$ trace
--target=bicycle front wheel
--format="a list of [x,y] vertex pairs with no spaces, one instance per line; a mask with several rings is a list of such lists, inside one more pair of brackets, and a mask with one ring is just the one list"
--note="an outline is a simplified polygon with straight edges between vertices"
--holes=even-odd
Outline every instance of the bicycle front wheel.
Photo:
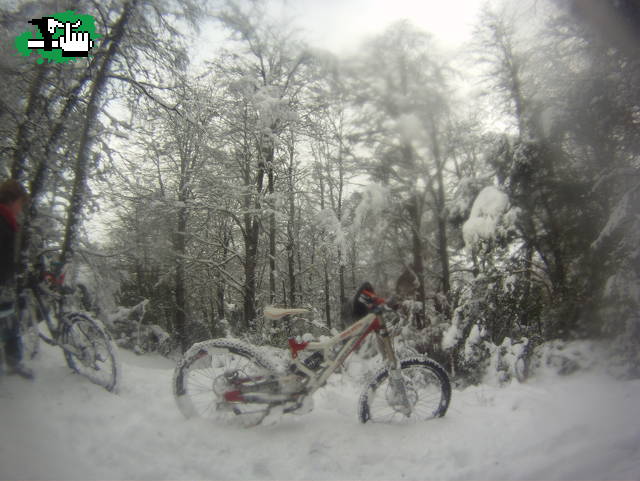
[[436,362],[430,359],[422,358],[413,358],[400,361],[401,373],[410,409],[410,415],[405,414],[404,406],[399,406],[389,380],[389,371],[385,368],[379,371],[361,395],[359,405],[359,417],[361,422],[366,423],[367,421],[387,423],[403,422],[421,420],[444,416],[448,408],[451,395],[451,385],[446,371]]
[[173,386],[174,395],[179,409],[186,418],[198,417],[248,426],[259,424],[269,411],[269,406],[265,404],[241,402],[228,402],[225,398],[225,393],[233,389],[229,383],[230,379],[244,379],[252,382],[266,378],[276,372],[275,366],[250,345],[238,341],[226,339],[217,339],[194,344],[183,356],[174,371]]
[[108,391],[112,392],[116,390],[119,376],[119,366],[117,354],[117,349],[110,336],[99,321],[80,313],[70,313],[64,316],[62,330],[60,339],[67,364],[74,371],[86,377],[94,383],[103,387]]

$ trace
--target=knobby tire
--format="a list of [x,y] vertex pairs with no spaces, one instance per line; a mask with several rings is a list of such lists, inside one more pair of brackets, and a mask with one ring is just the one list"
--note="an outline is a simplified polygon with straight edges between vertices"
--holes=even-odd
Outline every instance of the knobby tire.
[[117,388],[120,371],[117,352],[117,348],[106,330],[99,321],[81,313],[69,313],[64,316],[62,324],[61,341],[66,361],[69,367],[76,372],[86,377],[94,383],[103,387],[110,392],[114,392]]
[[361,423],[372,422],[391,423],[424,420],[444,416],[449,406],[451,395],[451,386],[448,374],[437,362],[427,358],[411,358],[400,361],[401,372],[404,380],[411,407],[411,413],[408,418],[398,409],[394,408],[388,401],[390,395],[389,372],[385,367],[377,372],[360,397],[358,414]]
[[225,389],[224,373],[236,372],[244,376],[257,376],[274,374],[276,366],[253,347],[240,341],[227,339],[215,339],[194,344],[184,355],[174,370],[173,385],[174,396],[179,409],[186,418],[205,418],[232,424],[239,424],[246,427],[259,424],[269,412],[269,408],[265,404],[233,403],[226,402],[221,395]]

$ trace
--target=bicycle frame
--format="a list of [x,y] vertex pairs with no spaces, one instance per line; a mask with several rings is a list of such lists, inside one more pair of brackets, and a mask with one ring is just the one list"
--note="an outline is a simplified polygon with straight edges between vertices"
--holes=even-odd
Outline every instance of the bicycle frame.
[[[244,426],[256,425],[269,416],[292,413],[305,414],[313,408],[312,397],[361,345],[373,333],[382,359],[370,374],[358,402],[358,416],[361,422],[397,420],[401,418],[427,419],[444,416],[449,403],[451,388],[447,373],[437,362],[416,353],[408,357],[400,354],[392,341],[400,332],[402,314],[397,309],[400,305],[393,296],[386,300],[375,295],[372,289],[363,284],[355,298],[359,304],[354,312],[367,310],[355,323],[331,337],[305,341],[289,338],[290,357],[285,362],[280,356],[244,341],[232,338],[211,339],[193,344],[176,365],[173,378],[173,393],[179,409],[185,417],[237,420]],[[264,306],[263,315],[265,320],[273,322],[310,311],[305,309]]]
[[[311,395],[318,389],[324,385],[328,379],[346,360],[353,352],[359,348],[367,337],[374,332],[378,341],[378,348],[387,367],[391,370],[396,370],[398,366],[398,361],[393,348],[390,336],[383,319],[381,312],[372,312],[329,340],[321,342],[306,342],[298,343],[292,338],[288,340],[291,351],[291,365],[308,377],[306,394]],[[323,366],[316,370],[310,369],[299,359],[298,354],[304,351],[313,352],[322,352],[324,359]],[[345,343],[336,353],[335,349],[340,343]]]
[[39,337],[49,344],[64,347],[59,343],[58,338],[60,334],[60,328],[61,322],[59,318],[63,309],[60,304],[62,301],[62,294],[57,293],[39,283],[29,286],[28,289],[33,300],[33,305],[37,312],[36,319],[44,320],[51,335],[50,337],[43,333],[41,329],[37,329]]

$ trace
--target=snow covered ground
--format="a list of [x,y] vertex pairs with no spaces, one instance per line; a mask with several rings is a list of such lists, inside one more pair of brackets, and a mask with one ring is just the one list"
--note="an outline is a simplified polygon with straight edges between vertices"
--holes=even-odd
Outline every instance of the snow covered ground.
[[38,377],[33,383],[13,377],[0,378],[0,480],[157,480],[200,479],[223,480],[298,480],[553,479],[640,479],[640,381],[617,381],[595,371],[564,377],[548,375],[525,384],[514,383],[503,388],[485,385],[454,391],[448,416],[424,423],[396,426],[360,424],[355,413],[360,387],[347,377],[338,377],[315,395],[315,411],[301,416],[285,416],[276,424],[246,429],[181,418],[171,393],[172,362],[156,356],[138,356],[121,350],[124,375],[119,393],[111,394],[69,371],[59,350],[44,345],[40,358],[33,363]]

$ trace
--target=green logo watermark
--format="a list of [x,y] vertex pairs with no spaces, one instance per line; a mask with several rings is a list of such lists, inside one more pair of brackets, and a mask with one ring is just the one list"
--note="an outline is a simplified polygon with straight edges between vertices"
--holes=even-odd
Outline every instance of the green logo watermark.
[[28,23],[37,27],[35,32],[31,31],[24,32],[15,38],[15,46],[19,53],[25,57],[36,53],[38,63],[49,62],[63,63],[87,56],[95,44],[95,40],[101,36],[95,33],[94,16],[78,14],[74,11],[70,10],[49,16],[30,20]]

